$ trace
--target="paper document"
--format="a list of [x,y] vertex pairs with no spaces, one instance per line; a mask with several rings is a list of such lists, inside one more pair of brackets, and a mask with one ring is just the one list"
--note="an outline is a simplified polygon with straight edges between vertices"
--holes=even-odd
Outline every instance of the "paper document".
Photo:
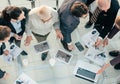
[[105,50],[101,51],[98,50],[93,47],[91,47],[91,49],[90,47],[85,55],[85,57],[97,64],[101,66],[102,66],[106,63],[107,57],[106,52],[105,54]]
[[16,80],[14,84],[37,84],[37,83],[24,73],[22,73]]
[[93,46],[95,43],[99,35],[99,32],[95,29],[93,29],[93,30],[89,32],[82,37],[82,41],[84,42],[85,46],[89,47],[88,48]]
[[7,62],[10,63],[8,62],[13,62],[11,61],[17,58],[17,56],[21,55],[20,54],[23,50],[17,46],[13,43],[10,45],[9,54],[10,55],[5,56],[7,55],[3,55],[3,59]]

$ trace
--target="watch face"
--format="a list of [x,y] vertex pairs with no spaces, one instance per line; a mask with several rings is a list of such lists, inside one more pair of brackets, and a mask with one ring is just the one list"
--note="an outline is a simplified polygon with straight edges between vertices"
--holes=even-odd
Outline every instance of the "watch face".
[[92,31],[92,34],[95,34],[96,32],[97,31]]
[[15,46],[16,45],[11,45],[10,49],[13,49]]

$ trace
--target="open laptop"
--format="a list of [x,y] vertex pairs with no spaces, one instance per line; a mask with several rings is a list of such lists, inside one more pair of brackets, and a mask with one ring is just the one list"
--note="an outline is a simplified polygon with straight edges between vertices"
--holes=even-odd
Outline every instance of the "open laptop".
[[64,63],[65,63],[69,64],[73,56],[72,54],[64,50],[58,49],[58,50],[55,56],[56,59]]
[[40,52],[42,53],[43,52],[49,51],[50,48],[48,42],[47,41],[43,41],[39,43],[38,42],[35,46],[34,44],[34,48],[37,53]]
[[73,74],[77,77],[87,80],[91,82],[97,82],[100,75],[96,74],[97,72],[100,68],[100,67],[86,62],[82,61],[78,61],[74,69]]

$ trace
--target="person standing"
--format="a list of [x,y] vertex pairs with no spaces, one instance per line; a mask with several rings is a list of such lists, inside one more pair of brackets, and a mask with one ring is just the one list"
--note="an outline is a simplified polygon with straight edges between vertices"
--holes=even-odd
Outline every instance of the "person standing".
[[[25,26],[27,18],[27,13],[30,11],[28,9],[23,7],[24,8],[20,8],[15,6],[7,6],[4,10],[3,8],[2,14],[0,20],[0,25],[4,25],[10,27],[11,31],[11,37],[9,41],[10,43],[14,43],[13,42],[19,47],[20,47],[21,42],[23,34],[24,34],[25,30]],[[26,55],[28,54],[24,51],[20,54],[25,55]]]
[[[6,42],[10,39],[10,35],[11,31],[9,27],[5,26],[1,26],[0,24],[0,55],[4,55],[3,54],[7,56],[9,54],[9,50],[6,49],[6,47],[5,42]],[[0,69],[0,79],[7,79],[9,75],[8,73],[5,73],[7,72]]]
[[119,8],[119,4],[117,0],[97,0],[98,7],[102,10],[101,11],[98,17],[97,16],[97,20],[94,25],[94,28],[97,29],[97,30],[100,34],[96,42],[95,41],[95,46],[98,47],[100,46],[107,35],[108,35],[112,28],[115,21],[115,19],[117,15]]
[[[32,34],[33,34],[38,42],[44,41],[48,38],[47,37],[52,30],[53,29],[55,29],[57,37],[62,40],[63,38],[63,36],[60,30],[60,24],[58,15],[57,11],[50,7],[45,5],[42,5],[42,6],[34,8],[30,11],[29,16],[28,23],[27,21],[26,28],[26,32],[27,36],[25,41],[25,45],[28,46],[30,43],[32,39]],[[45,60],[47,56],[47,52],[43,53],[42,54],[41,59],[44,60]]]
[[64,0],[64,1],[58,11],[59,16],[60,20],[60,29],[62,33],[64,38],[63,37],[63,41],[62,39],[61,42],[64,48],[69,51],[72,51],[74,48],[72,44],[71,33],[76,29],[80,22],[80,18],[84,18],[86,17],[88,13],[88,9],[86,5],[85,6],[85,1],[79,0]]

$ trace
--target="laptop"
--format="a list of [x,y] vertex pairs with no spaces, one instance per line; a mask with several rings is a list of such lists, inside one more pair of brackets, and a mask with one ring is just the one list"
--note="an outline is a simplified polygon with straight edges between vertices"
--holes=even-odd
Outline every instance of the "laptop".
[[58,49],[57,53],[56,53],[55,57],[58,61],[69,64],[73,56],[72,54],[64,50]]
[[34,48],[37,53],[40,52],[40,53],[49,51],[50,48],[48,42],[47,41],[43,41],[39,43],[35,45],[34,44]]
[[97,72],[100,68],[100,67],[86,62],[82,61],[78,61],[74,69],[73,74],[77,77],[84,79],[91,82],[95,82],[95,84],[98,80],[100,75],[96,74]]

